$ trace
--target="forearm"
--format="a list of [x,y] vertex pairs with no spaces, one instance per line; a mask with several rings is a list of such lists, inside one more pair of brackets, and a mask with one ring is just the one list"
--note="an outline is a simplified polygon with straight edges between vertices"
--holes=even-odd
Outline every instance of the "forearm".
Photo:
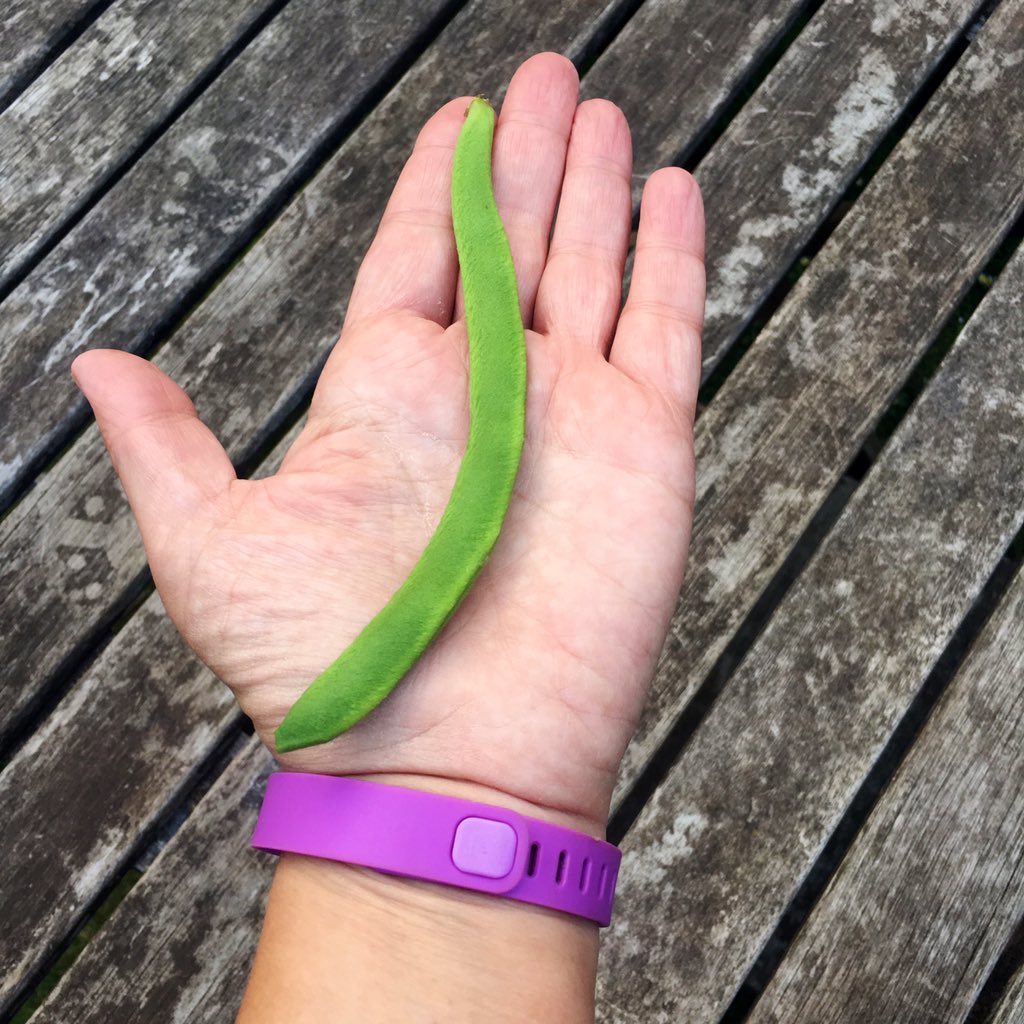
[[350,1020],[374,1024],[427,1021],[562,1024],[593,1021],[599,928],[585,919],[504,898],[383,874],[370,869],[294,855],[283,855],[278,865],[252,975],[239,1018],[240,1024],[314,1024]]

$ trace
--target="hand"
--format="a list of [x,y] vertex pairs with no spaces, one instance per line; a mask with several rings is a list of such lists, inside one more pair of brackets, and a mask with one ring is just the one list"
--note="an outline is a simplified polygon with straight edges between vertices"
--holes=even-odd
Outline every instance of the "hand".
[[[631,227],[631,146],[625,118],[614,105],[598,99],[579,104],[576,70],[562,57],[542,53],[523,64],[511,81],[498,121],[493,162],[496,195],[516,265],[529,358],[526,441],[516,489],[500,539],[469,595],[426,653],[380,708],[335,741],[281,757],[288,769],[471,785],[478,800],[509,798],[596,834],[603,832],[619,762],[636,724],[682,582],[694,491],[692,435],[704,293],[702,207],[694,181],[682,169],[660,169],[645,184],[630,297],[620,316],[622,275]],[[407,576],[437,524],[456,475],[468,428],[467,347],[450,214],[450,173],[453,150],[470,97],[445,104],[425,125],[395,188],[353,290],[341,336],[319,380],[305,427],[274,477],[238,480],[229,458],[180,388],[147,361],[116,351],[89,351],[74,361],[73,374],[89,400],[138,522],[157,588],[172,620],[196,653],[229,685],[271,750],[275,728],[311,680],[347,646]]]

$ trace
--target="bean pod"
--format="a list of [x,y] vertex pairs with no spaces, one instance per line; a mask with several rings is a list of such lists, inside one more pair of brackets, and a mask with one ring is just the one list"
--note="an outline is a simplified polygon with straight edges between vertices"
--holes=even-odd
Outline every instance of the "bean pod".
[[452,178],[452,217],[464,292],[469,354],[469,430],[465,452],[447,505],[435,531],[405,582],[341,655],[318,676],[294,704],[276,732],[276,749],[283,753],[329,741],[352,727],[383,701],[445,625],[467,593],[498,538],[512,495],[525,437],[526,351],[514,267],[508,241],[495,203],[491,175],[491,153],[495,115],[490,103],[479,97],[471,102],[455,148]]

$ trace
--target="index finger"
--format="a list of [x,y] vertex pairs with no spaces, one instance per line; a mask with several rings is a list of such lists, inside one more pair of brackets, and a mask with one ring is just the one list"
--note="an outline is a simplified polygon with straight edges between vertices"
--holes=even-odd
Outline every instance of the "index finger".
[[443,106],[426,122],[401,173],[384,212],[375,237],[358,272],[345,319],[345,328],[366,318],[404,310],[447,327],[451,320],[458,266],[451,220],[451,166],[456,142],[472,97],[455,98]]

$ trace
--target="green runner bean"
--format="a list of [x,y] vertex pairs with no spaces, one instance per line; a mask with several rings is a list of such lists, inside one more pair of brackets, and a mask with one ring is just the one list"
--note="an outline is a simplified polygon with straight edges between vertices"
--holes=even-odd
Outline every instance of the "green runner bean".
[[436,530],[407,579],[341,655],[316,678],[294,704],[275,734],[277,751],[286,752],[329,741],[353,726],[383,701],[443,627],[467,593],[498,538],[510,502],[519,465],[525,433],[526,351],[514,267],[508,241],[494,199],[490,167],[495,112],[487,101],[478,97],[471,102],[455,148],[452,178],[452,216],[464,293],[469,354],[469,431],[465,452],[448,502]]

